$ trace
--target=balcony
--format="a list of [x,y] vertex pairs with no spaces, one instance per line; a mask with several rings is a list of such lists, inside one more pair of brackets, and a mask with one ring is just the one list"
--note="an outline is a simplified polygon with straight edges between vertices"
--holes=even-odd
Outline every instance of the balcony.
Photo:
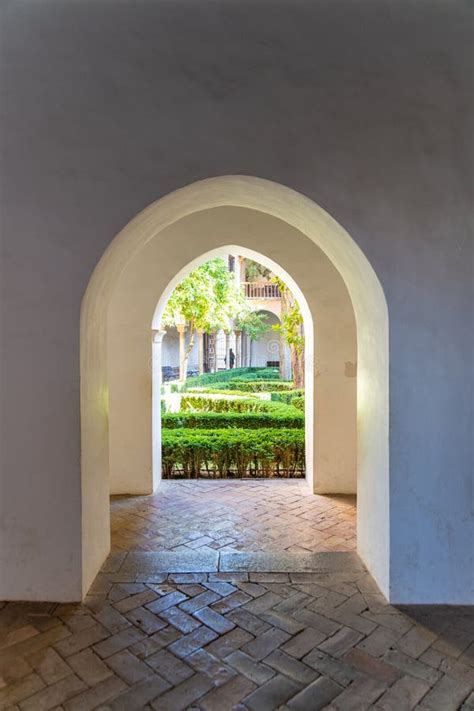
[[253,299],[277,299],[281,298],[280,288],[277,284],[266,282],[243,282],[242,285],[246,298]]

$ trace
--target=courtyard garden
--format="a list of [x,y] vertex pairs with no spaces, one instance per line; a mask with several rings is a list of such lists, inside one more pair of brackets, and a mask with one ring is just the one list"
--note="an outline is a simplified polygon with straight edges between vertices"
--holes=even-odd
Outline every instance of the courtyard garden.
[[[162,478],[296,478],[305,476],[304,351],[303,316],[292,293],[284,283],[259,263],[230,254],[227,259],[219,257],[203,263],[187,275],[172,291],[161,319],[161,329],[173,330],[178,337],[167,346],[167,363],[180,376],[161,385]],[[273,312],[274,320],[270,326],[268,319]],[[262,360],[258,364],[251,360],[257,357]]]
[[305,477],[304,389],[294,387],[293,381],[281,379],[278,368],[260,368],[244,367],[203,374],[180,382],[168,383],[162,386],[162,478],[236,478]]

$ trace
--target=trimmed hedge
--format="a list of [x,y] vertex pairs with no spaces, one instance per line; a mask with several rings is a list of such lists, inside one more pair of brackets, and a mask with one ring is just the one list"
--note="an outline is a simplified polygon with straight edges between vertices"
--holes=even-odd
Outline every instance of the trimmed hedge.
[[296,408],[299,410],[304,413],[305,409],[305,399],[304,395],[299,395],[301,396],[295,396],[291,401],[291,403],[292,407]]
[[207,373],[197,376],[188,378],[183,385],[183,391],[195,386],[212,385],[218,383],[224,383],[237,378],[245,380],[247,379],[256,380],[273,380],[279,378],[279,372],[277,368],[256,368],[244,367],[225,370],[214,373]]
[[186,390],[185,392],[189,395],[206,395],[215,394],[229,396],[243,396],[246,398],[254,398],[259,399],[258,394],[254,394],[238,390],[232,390],[232,392],[229,392],[229,388],[224,389],[199,387],[194,387]]
[[241,379],[237,379],[229,381],[228,386],[230,390],[238,390],[246,392],[258,392],[285,391],[290,390],[294,387],[292,381],[270,380],[255,380],[249,381]]
[[266,429],[258,431],[241,429],[213,430],[202,431],[165,429],[162,433],[162,465],[164,478],[170,478],[174,476],[197,477],[202,473],[211,476],[225,477],[230,476],[302,476],[305,468],[305,450],[304,431],[299,429]]
[[295,389],[287,392],[271,392],[271,401],[275,402],[279,402],[298,407],[300,409],[304,410],[304,396],[305,392],[304,389]]
[[282,402],[290,405],[293,398],[299,396],[304,396],[304,389],[292,389],[286,392],[271,392],[271,400],[277,402]]
[[259,412],[286,413],[291,414],[292,407],[288,410],[289,406],[283,403],[257,398],[214,398],[203,395],[186,395],[181,397],[180,402],[180,412],[213,412],[217,413],[226,412],[234,412],[243,413]]
[[[219,391],[226,391],[251,392],[265,392],[288,391],[293,389],[293,381],[269,380],[262,379],[257,380],[240,379],[231,380],[219,383]],[[192,392],[196,390],[196,388],[186,386],[181,389],[182,392]],[[207,392],[211,392],[211,388],[198,388],[201,390],[206,390]]]
[[162,415],[162,427],[168,429],[192,428],[197,429],[213,429],[242,428],[248,429],[271,428],[304,428],[304,414],[295,408],[291,408],[291,412],[277,412],[273,413],[257,412],[190,412],[168,413]]

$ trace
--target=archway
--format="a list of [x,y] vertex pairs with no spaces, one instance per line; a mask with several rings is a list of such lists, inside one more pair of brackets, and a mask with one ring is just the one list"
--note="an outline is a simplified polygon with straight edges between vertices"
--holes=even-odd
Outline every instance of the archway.
[[[109,309],[116,285],[130,264],[148,245],[158,245],[165,230],[192,215],[221,208],[239,208],[274,218],[318,247],[332,269],[338,273],[347,290],[357,323],[357,405],[358,551],[385,595],[389,597],[389,479],[388,456],[388,314],[382,288],[370,264],[344,229],[312,201],[288,188],[261,179],[237,176],[228,176],[202,181],[177,191],[153,204],[133,219],[113,241],[94,271],[84,298],[81,313],[81,411],[82,453],[82,527],[83,593],[87,591],[109,550],[108,506],[109,486],[109,403],[109,372],[107,354],[108,324]],[[328,402],[337,391],[334,373],[316,370],[313,381],[317,398]],[[280,263],[290,261],[289,273],[300,270],[302,276],[310,270],[308,264],[298,262],[294,249],[283,241],[271,254]],[[161,259],[164,264],[176,257],[175,242],[161,243]],[[315,454],[316,469],[324,469],[325,452],[318,448]],[[348,360],[346,377],[350,377],[355,364]]]
[[[154,311],[151,326],[153,332],[152,359],[152,476],[145,476],[140,493],[152,493],[161,478],[161,396],[160,389],[162,381],[163,343],[164,332],[160,330],[162,315],[170,295],[175,287],[192,271],[201,264],[216,257],[225,257],[229,254],[237,254],[260,263],[281,279],[291,290],[299,304],[303,318],[306,337],[305,342],[306,355],[305,360],[306,382],[311,384],[306,388],[305,409],[306,479],[311,489],[315,489],[313,473],[313,432],[314,428],[313,405],[314,389],[311,385],[314,367],[314,331],[312,310],[306,299],[302,290],[293,277],[278,264],[267,256],[241,245],[226,245],[202,254],[182,268],[170,281],[161,294]],[[116,303],[112,302],[112,311],[115,311],[115,328],[109,329],[109,334],[114,329],[122,339],[124,326],[130,334],[135,328],[136,308],[128,310],[129,319],[124,316],[125,304],[129,303],[131,296],[136,297],[137,280],[134,274],[128,284],[122,284],[123,293]],[[140,365],[138,364],[137,379],[129,379],[129,388],[121,393],[121,401],[116,411],[116,416],[122,420],[117,425],[115,454],[118,466],[122,466],[127,457],[125,405],[133,396],[140,373]],[[141,280],[139,289],[148,293],[143,294],[144,301],[152,303],[157,290],[151,281]],[[126,479],[125,489],[119,489],[116,493],[127,493],[136,490],[136,473]],[[130,360],[126,357],[126,366],[118,368],[122,382],[124,370],[130,371]],[[154,263],[151,253],[143,256],[143,262]],[[211,227],[204,223],[202,232],[212,233]],[[181,224],[180,229],[185,236],[189,227]],[[142,272],[142,265],[136,264],[136,275]],[[347,302],[344,288],[341,283],[343,294],[343,300]],[[136,344],[134,340],[132,347],[136,355]],[[204,217],[205,211],[200,211],[200,217]],[[234,214],[234,228],[237,221]],[[137,407],[141,409],[141,403],[137,403]],[[357,347],[354,339],[353,348]]]

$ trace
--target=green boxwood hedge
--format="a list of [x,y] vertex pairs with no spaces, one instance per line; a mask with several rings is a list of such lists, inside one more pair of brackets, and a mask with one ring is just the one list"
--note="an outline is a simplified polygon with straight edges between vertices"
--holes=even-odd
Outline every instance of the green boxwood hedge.
[[198,387],[187,388],[185,392],[189,395],[197,395],[204,394],[202,395],[216,394],[235,397],[239,396],[243,396],[247,398],[253,398],[260,399],[258,394],[246,392],[238,390],[233,390],[230,392],[228,387],[224,388]]
[[285,391],[293,389],[293,384],[291,381],[271,380],[245,380],[237,379],[229,381],[228,386],[230,390],[239,390],[245,392],[258,392]]
[[[230,380],[219,383],[219,391],[245,392],[266,392],[289,391],[293,389],[293,385],[292,381],[271,380],[263,380],[265,379],[255,380],[242,379],[238,379]],[[183,392],[195,392],[196,388],[187,385],[180,390]],[[212,392],[211,388],[204,387],[200,387],[199,390],[204,390],[208,392]]]
[[295,396],[291,401],[291,405],[299,410],[304,413],[305,409],[305,399],[304,395],[298,395],[300,396]]
[[197,429],[216,429],[239,428],[251,429],[266,428],[304,428],[304,414],[295,408],[288,408],[288,412],[215,412],[190,412],[168,413],[162,415],[162,427],[168,429],[192,428]]
[[282,402],[287,404],[291,404],[292,398],[299,396],[304,396],[304,389],[291,389],[285,392],[271,392],[271,400],[277,402]]
[[221,477],[236,476],[303,476],[305,465],[305,450],[304,431],[300,429],[263,429],[258,431],[242,429],[195,430],[187,429],[163,429],[162,434],[162,465],[164,478],[181,477],[197,477],[202,474]]
[[236,378],[246,380],[272,380],[279,379],[279,372],[277,368],[256,368],[244,367],[220,371],[213,373],[207,373],[197,376],[188,378],[183,385],[183,389],[188,389],[193,387],[225,383]]
[[206,397],[206,395],[183,395],[180,400],[180,408],[181,412],[258,412],[266,412],[295,414],[291,412],[292,408],[288,411],[289,406],[280,402],[273,402],[270,400],[263,400],[259,398],[222,398]]

